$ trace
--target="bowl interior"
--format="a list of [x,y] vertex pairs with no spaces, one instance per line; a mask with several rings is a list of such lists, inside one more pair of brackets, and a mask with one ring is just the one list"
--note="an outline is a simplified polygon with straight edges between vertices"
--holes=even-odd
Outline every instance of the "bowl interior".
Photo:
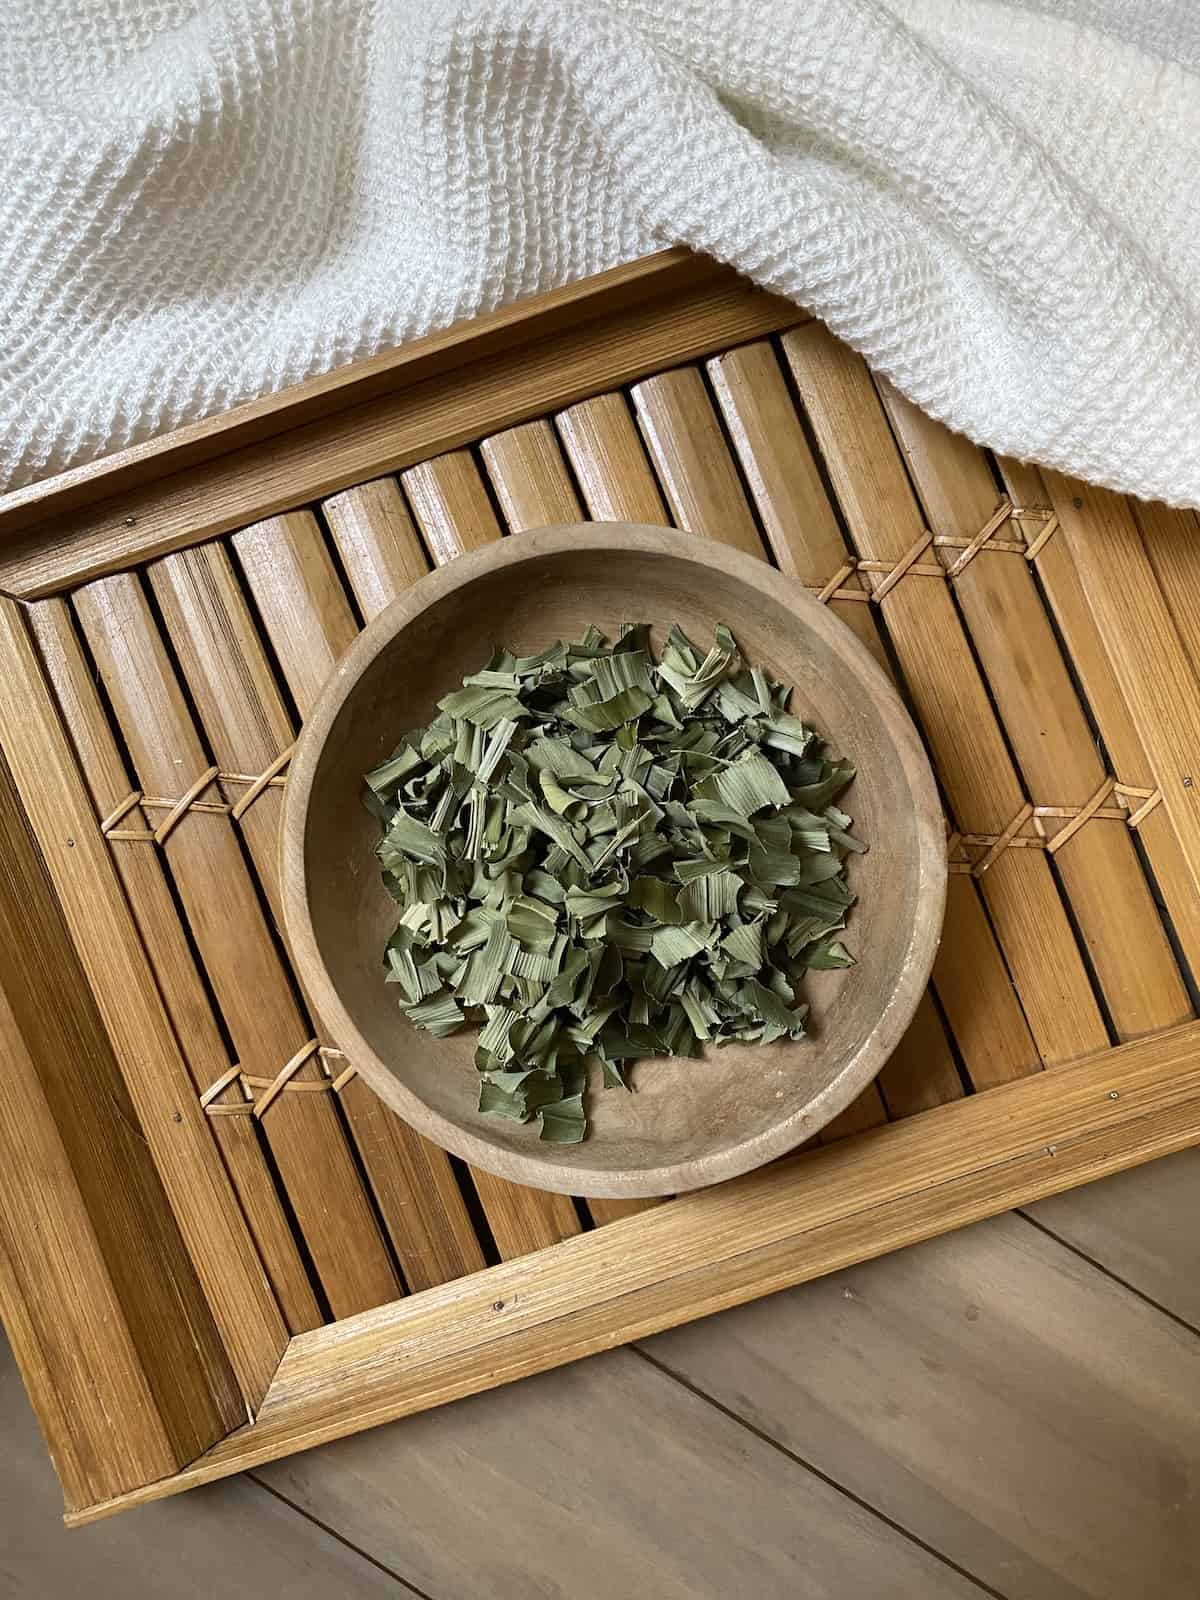
[[[594,526],[573,539],[521,534],[524,558],[489,567],[421,605],[414,594],[374,623],[332,687],[333,718],[318,749],[304,755],[302,813],[285,832],[285,880],[301,879],[308,925],[297,942],[301,972],[335,1038],[380,1095],[424,1132],[472,1161],[521,1181],[587,1194],[668,1193],[730,1176],[798,1144],[842,1109],[878,1069],[909,1019],[929,969],[941,914],[940,827],[931,780],[912,727],[888,683],[848,631],[788,580],[756,563],[725,560],[727,570],[686,554],[687,537],[648,534],[642,548],[612,548]],[[525,655],[596,624],[611,635],[623,620],[654,622],[656,647],[675,620],[706,647],[717,622],[729,624],[746,658],[794,686],[793,709],[859,765],[844,803],[870,852],[851,861],[849,882],[859,897],[845,937],[859,964],[847,971],[809,976],[814,1031],[805,1041],[712,1049],[700,1060],[665,1059],[636,1066],[633,1093],[588,1088],[589,1137],[567,1148],[539,1143],[536,1129],[477,1113],[473,1029],[443,1041],[412,1029],[383,980],[382,953],[397,916],[373,856],[380,829],[361,804],[362,774],[388,756],[404,731],[429,720],[437,702],[502,643]]]

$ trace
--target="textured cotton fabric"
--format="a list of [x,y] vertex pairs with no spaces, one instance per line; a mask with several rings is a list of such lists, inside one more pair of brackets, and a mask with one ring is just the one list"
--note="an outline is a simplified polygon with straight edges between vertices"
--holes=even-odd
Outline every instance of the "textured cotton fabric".
[[984,444],[1147,496],[1200,505],[1200,22],[1192,5],[1105,0],[1012,4],[951,0],[227,0],[5,0],[0,17],[0,479],[17,486],[403,341],[450,321],[679,241],[710,253],[813,309],[921,406]]

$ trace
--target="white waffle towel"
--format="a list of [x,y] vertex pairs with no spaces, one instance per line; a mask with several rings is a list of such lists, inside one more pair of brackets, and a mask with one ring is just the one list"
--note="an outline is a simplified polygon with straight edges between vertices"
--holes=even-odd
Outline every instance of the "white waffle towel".
[[1200,505],[1200,9],[1182,0],[534,0],[5,0],[0,38],[0,481],[19,485],[411,338],[435,327],[677,241],[710,253],[812,308],[920,405],[983,443],[1143,495]]

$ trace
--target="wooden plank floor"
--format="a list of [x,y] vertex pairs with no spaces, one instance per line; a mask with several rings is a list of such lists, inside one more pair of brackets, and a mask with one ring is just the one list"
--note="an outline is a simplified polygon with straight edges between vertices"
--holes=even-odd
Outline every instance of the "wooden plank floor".
[[55,1600],[86,1590],[96,1600],[125,1597],[426,1595],[434,1600],[754,1598],[758,1600],[944,1600],[990,1595],[1012,1600],[1196,1600],[1200,1580],[1200,1149],[647,1342],[280,1463],[255,1474],[68,1535],[58,1523],[59,1496],[9,1356],[0,1365],[0,1596]]

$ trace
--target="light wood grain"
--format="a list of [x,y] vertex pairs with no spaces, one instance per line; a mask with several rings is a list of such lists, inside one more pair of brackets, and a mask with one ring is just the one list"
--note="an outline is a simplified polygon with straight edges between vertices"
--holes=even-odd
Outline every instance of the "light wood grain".
[[[161,846],[199,952],[232,1037],[243,1072],[268,1085],[311,1036],[273,942],[231,821],[224,816],[189,812]],[[326,1093],[284,1092],[276,1097],[261,1124],[334,1315],[344,1315],[392,1298],[400,1289],[335,1111]],[[120,575],[78,590],[73,601],[141,785],[147,792],[172,797],[183,792],[210,764],[137,578]],[[347,1229],[357,1244],[346,1248]]]
[[386,477],[358,485],[322,502],[321,508],[361,615],[369,620],[397,593],[407,588],[428,570],[428,562],[396,480]]
[[[59,1113],[40,1081],[38,1065],[7,995],[15,980],[6,972],[0,994],[0,1041],[6,1069],[0,1081],[0,1279],[5,1291],[6,1320],[28,1389],[35,1400],[69,1508],[79,1508],[172,1471],[188,1457],[160,1415],[155,1391],[163,1378],[153,1350],[143,1349],[136,1303],[131,1326],[121,1303],[138,1258],[130,1259],[129,1240],[112,1236],[126,1218],[107,1205],[96,1232],[89,1217],[89,1202],[96,1198],[87,1167],[78,1177],[57,1120]],[[11,784],[6,770],[0,772],[0,832],[9,851],[14,848]],[[130,1419],[116,1449],[106,1449],[111,1411]],[[15,879],[6,855],[4,889],[19,888],[28,895],[31,886]],[[137,1145],[133,1135],[121,1140],[118,1119],[106,1131],[120,1153],[122,1144]],[[60,1307],[76,1303],[79,1313],[65,1326]],[[128,1211],[129,1190],[120,1186],[121,1211]],[[71,1059],[84,1054],[85,1069],[92,1065],[77,1044]],[[179,1400],[168,1392],[167,1399],[177,1414]],[[95,1068],[83,1079],[88,1086],[97,1075]]]
[[[825,1144],[836,1141],[884,1124],[888,1120],[886,1107],[878,1084],[873,1082],[843,1111],[824,1126],[817,1137],[820,1143]],[[897,1049],[904,1048],[904,1042],[902,1037]]]
[[[782,1455],[633,1354],[619,1351],[567,1374],[546,1375],[511,1391],[464,1403],[451,1411],[270,1468],[265,1480],[300,1508],[327,1519],[340,1533],[430,1593],[450,1596],[571,1596],[573,1600],[609,1600],[638,1593],[671,1600],[754,1595],[770,1600],[822,1600],[834,1594],[908,1600],[980,1596],[976,1586],[797,1463]],[[475,1539],[462,1538],[462,1503],[471,1505]]]
[[129,1600],[135,1596],[201,1600],[219,1594],[233,1600],[279,1593],[296,1600],[384,1600],[401,1600],[413,1592],[264,1489],[248,1481],[227,1484],[81,1536],[64,1531],[58,1512],[56,1484],[11,1358],[0,1339],[0,1536],[0,1580],[6,1600],[55,1600],[72,1594],[87,1594],[94,1600]]
[[578,521],[582,511],[551,424],[542,419],[484,439],[480,453],[510,533],[533,527]]
[[[1105,781],[1106,773],[1024,554],[985,548],[953,580],[955,593],[1027,789],[1036,804],[1065,808],[1086,806]],[[1131,1037],[1183,1021],[1193,1011],[1125,823],[1094,819],[1071,835],[1053,857],[1119,1037]],[[995,515],[998,496],[988,465],[975,445],[925,416],[888,385],[879,387],[934,535],[971,539]],[[1041,824],[1050,841],[1069,823],[1049,817]],[[955,547],[940,547],[937,558],[950,567],[962,554]],[[1017,529],[1008,521],[998,532],[1007,539]]]
[[[1193,1024],[901,1120],[573,1239],[524,1262],[517,1261],[293,1340],[260,1418],[172,1478],[78,1515],[86,1522],[290,1453],[718,1311],[1180,1149],[1200,1140],[1200,1028]],[[352,1395],[343,1379],[354,1371]]]
[[[880,608],[959,829],[965,832],[999,835],[1027,802],[944,578],[909,575],[887,591]],[[785,350],[860,558],[898,563],[923,535],[925,529],[868,373],[860,359],[815,325],[784,337]],[[1043,851],[1010,849],[1001,853],[979,880],[1027,1018],[1044,1062],[1057,1063],[1101,1047],[1108,1036],[1066,913]]]
[[1200,884],[1200,773],[1196,757],[1200,747],[1200,688],[1126,502],[1116,495],[1046,471],[1042,476],[1064,533],[1122,693],[1137,724],[1155,779],[1190,873],[1194,893]]
[[[61,911],[61,926],[68,934],[175,1220],[146,1216],[147,1246],[155,1231],[178,1226],[226,1352],[213,1349],[186,1273],[177,1271],[176,1316],[191,1320],[196,1345],[193,1363],[171,1377],[183,1394],[200,1384],[228,1407],[225,1361],[231,1364],[246,1403],[253,1407],[261,1396],[286,1337],[279,1309],[202,1113],[113,867],[18,607],[9,600],[0,601],[0,651],[7,668],[0,676],[0,744]],[[71,961],[61,937],[41,943],[31,937],[26,950],[40,962]],[[106,1092],[106,1103],[118,1118],[125,1097],[115,1082]],[[25,911],[18,901],[10,910],[19,918]]]
[[529,1255],[579,1233],[581,1224],[572,1200],[568,1195],[530,1188],[473,1165],[471,1175],[501,1259],[507,1260]]
[[[949,1046],[947,1031],[929,992],[923,997],[901,1042],[882,1070],[877,1080],[887,1114],[894,1118],[907,1116],[960,1097],[964,1091],[955,1060]],[[943,946],[949,935],[943,926]],[[981,1010],[986,1004],[981,996]],[[935,976],[939,964],[935,961]]]
[[1016,1216],[1010,1215],[731,1313],[719,1320],[665,1334],[645,1347],[655,1359],[1002,1594],[1028,1600],[1127,1600],[1149,1580],[1156,1597],[1187,1600],[1200,1588],[1200,1529],[1193,1508],[1200,1491],[1200,1410],[1186,1401],[1200,1380],[1200,1340]]
[[[254,773],[266,770],[292,743],[296,734],[227,555],[221,545],[211,543],[164,558],[150,572],[169,636],[177,652],[214,756],[224,769]],[[338,1096],[382,1220],[409,1287],[419,1289],[482,1266],[484,1261],[445,1154],[426,1145],[381,1107],[366,1086],[353,1079]],[[248,532],[234,544],[250,575],[259,613],[303,714],[336,656],[357,629],[313,517],[306,512]],[[274,787],[263,792],[240,820],[260,883],[278,917],[278,846],[282,793]],[[358,1220],[347,1214],[344,1249],[359,1249]],[[304,1071],[303,1082],[321,1079],[315,1061]],[[367,1225],[363,1247],[372,1249],[376,1230]],[[264,567],[271,572],[272,584],[263,585]]]
[[[1066,539],[1059,529],[1039,549],[1033,562],[1117,777],[1124,783],[1149,792],[1155,788],[1144,742],[1120,688],[1081,583]],[[1200,903],[1167,811],[1160,804],[1144,817],[1137,830],[1184,955],[1194,971],[1200,971]],[[1028,525],[1031,539],[1051,514],[1047,492],[1038,468],[1001,457],[997,461],[1010,494],[1021,507],[1043,510]],[[1085,503],[1077,514],[1088,516]]]
[[670,525],[670,520],[624,394],[598,395],[562,412],[555,422],[591,517],[596,520],[628,521],[650,525]]
[[1134,522],[1140,531],[1143,545],[1194,672],[1200,663],[1200,598],[1196,586],[1198,564],[1195,551],[1198,529],[1196,514],[1192,510],[1169,507],[1161,503],[1147,503],[1130,498],[1127,503]]
[[[314,520],[306,511],[251,526],[235,536],[234,548],[301,718],[310,714],[333,666],[358,632]],[[349,1087],[347,1109],[369,1121],[375,1140],[364,1153],[379,1156],[376,1193],[389,1207],[405,1272],[420,1289],[482,1266],[483,1258],[447,1156],[377,1102],[369,1085],[356,1079]],[[514,1187],[487,1175],[476,1187],[501,1256],[529,1253],[577,1231],[580,1223],[569,1200]],[[281,815],[275,807],[270,840],[269,875],[278,889],[278,832]]]
[[287,684],[303,720],[335,666],[359,632],[327,548],[312,513],[300,511],[243,530],[232,539],[233,549],[265,632],[279,661]]
[[[849,551],[772,344],[763,340],[717,356],[707,363],[707,372],[777,566],[819,593],[847,564]],[[856,635],[887,671],[891,667],[871,607],[847,596],[867,593],[859,576],[850,571],[829,599],[829,607]]]
[[1200,1333],[1200,1233],[1195,1220],[1200,1211],[1200,1151],[1189,1150],[1156,1162],[1153,1166],[1117,1175],[1101,1183],[1073,1190],[1026,1207],[1027,1214],[1040,1226]]
[[649,378],[631,390],[638,422],[676,524],[758,557],[765,555],[760,533],[700,373],[692,366]]
[[479,548],[501,536],[501,530],[474,459],[469,451],[457,451],[420,464],[401,475],[401,480],[430,554],[436,565],[442,565],[464,551]]
[[[221,771],[255,777],[273,767],[294,743],[296,732],[224,546],[215,543],[180,552],[151,565],[147,573],[162,619],[166,639],[178,661],[184,685],[195,707],[204,744]],[[281,922],[276,857],[282,794],[278,786],[265,788],[238,818],[237,827],[246,844],[276,929]],[[326,674],[332,665],[331,650],[319,636],[305,642],[315,673]],[[246,786],[229,780],[217,785],[226,802],[234,805],[246,795]],[[292,558],[304,559],[296,545],[280,541],[280,568]],[[296,515],[305,532],[317,533],[310,513]],[[303,1070],[310,1079],[318,1070],[314,1063]],[[329,572],[317,575],[328,583]],[[351,618],[349,638],[356,632]]]
[[[866,593],[856,572],[847,572],[850,553],[777,358],[771,344],[762,341],[714,358],[707,370],[779,568],[821,594],[839,574],[845,574],[827,603],[890,674],[892,669],[872,606],[846,596]],[[983,1088],[1035,1069],[1038,1056],[974,884],[958,874],[948,882],[945,933],[935,962],[934,983],[952,1026],[973,1085]],[[881,1074],[880,1085],[893,1115],[958,1096],[962,1088],[938,1017],[923,1006],[909,1035]]]
[[[636,278],[616,305],[602,295],[593,315],[578,315],[587,298],[554,304],[548,325],[534,313],[525,326],[527,342],[515,347],[506,339],[492,352],[486,333],[466,365],[414,364],[402,376],[387,372],[385,393],[375,394],[369,376],[361,403],[352,403],[353,386],[338,394],[339,409],[157,480],[113,494],[93,507],[87,502],[98,486],[91,479],[78,490],[84,509],[68,511],[0,549],[0,588],[23,598],[38,597],[206,539],[461,446],[480,436],[571,405],[588,396],[673,364],[805,320],[803,311],[721,271],[675,293],[638,299]],[[9,530],[37,521],[38,501],[14,505]]]
[[[223,1076],[232,1064],[176,910],[158,852],[137,839],[111,841],[115,864],[198,1095]],[[33,603],[26,614],[98,818],[110,816],[134,789],[79,643],[67,601],[55,599]],[[219,1115],[209,1119],[210,1130],[223,1155],[244,1215],[291,1334],[318,1326],[322,1318],[288,1220],[262,1150],[254,1120],[244,1115]],[[157,819],[139,808],[128,814],[129,830],[152,830]],[[244,1091],[232,1083],[216,1097],[218,1104],[244,1103]]]

